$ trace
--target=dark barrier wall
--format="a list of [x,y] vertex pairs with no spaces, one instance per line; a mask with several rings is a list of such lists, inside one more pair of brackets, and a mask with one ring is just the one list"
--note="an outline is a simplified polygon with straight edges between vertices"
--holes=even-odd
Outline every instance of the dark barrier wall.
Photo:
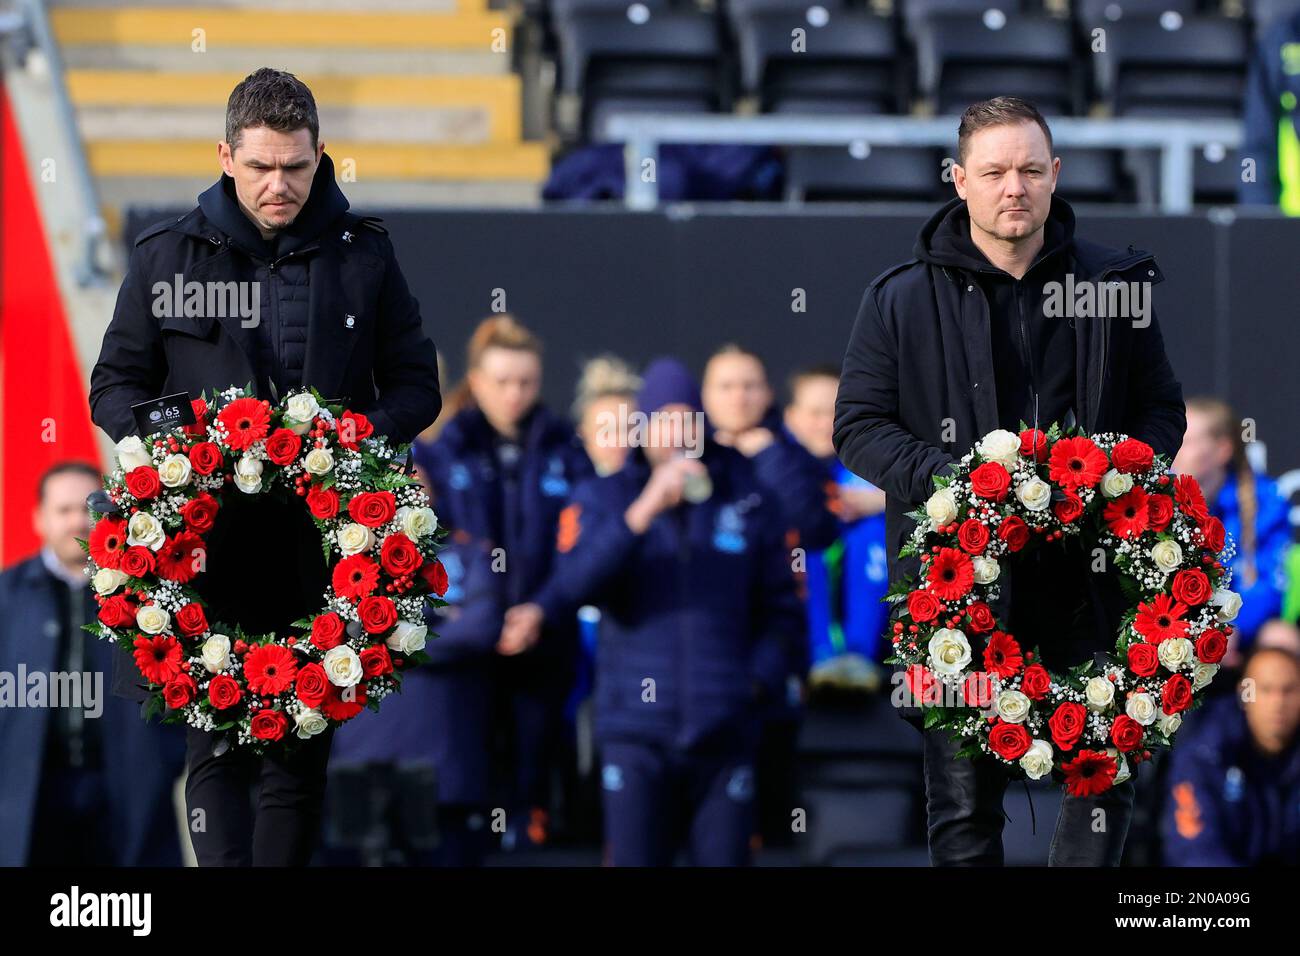
[[[546,402],[567,409],[580,363],[606,349],[639,363],[661,353],[679,354],[699,370],[710,351],[723,342],[737,340],[764,356],[777,384],[799,365],[840,361],[865,286],[886,267],[909,258],[916,233],[932,208],[817,207],[810,211],[751,205],[718,207],[669,207],[662,212],[637,213],[611,208],[405,212],[384,214],[398,255],[453,381],[463,372],[465,343],[475,323],[495,309],[506,309],[542,334],[547,350]],[[1104,243],[1153,251],[1167,279],[1155,291],[1155,303],[1172,361],[1188,395],[1208,392],[1231,400],[1242,416],[1254,419],[1271,474],[1300,468],[1300,437],[1292,420],[1300,395],[1292,364],[1299,353],[1300,221],[1201,214],[1177,217],[1127,215],[1080,208],[1078,234]],[[170,213],[158,210],[131,214],[127,236]],[[791,308],[801,290],[805,312]]]

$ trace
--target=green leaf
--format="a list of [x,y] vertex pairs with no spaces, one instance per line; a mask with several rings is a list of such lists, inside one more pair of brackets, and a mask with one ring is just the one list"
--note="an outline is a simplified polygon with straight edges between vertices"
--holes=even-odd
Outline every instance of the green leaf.
[[930,729],[939,724],[945,719],[945,713],[943,708],[939,707],[926,707],[924,711],[924,729]]

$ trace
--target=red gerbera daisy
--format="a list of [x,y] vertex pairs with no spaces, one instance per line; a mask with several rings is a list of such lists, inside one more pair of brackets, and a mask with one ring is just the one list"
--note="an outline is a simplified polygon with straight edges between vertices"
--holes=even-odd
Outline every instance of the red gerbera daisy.
[[350,720],[364,709],[368,699],[365,685],[361,684],[345,689],[331,683],[327,687],[326,697],[318,709],[329,719],[340,722]]
[[141,634],[134,641],[134,659],[140,671],[151,684],[164,684],[182,672],[182,649],[175,637],[159,635],[151,637]]
[[1049,460],[1049,478],[1065,490],[1074,491],[1083,486],[1091,487],[1096,485],[1105,473],[1109,464],[1106,454],[1089,438],[1080,436],[1058,440],[1053,446]]
[[292,652],[286,647],[275,644],[263,644],[250,651],[245,657],[244,671],[249,689],[256,694],[270,696],[278,695],[292,685],[297,672],[297,662]]
[[168,536],[162,548],[158,550],[156,557],[158,575],[162,578],[188,584],[198,575],[202,561],[202,554],[205,549],[204,541],[200,536],[190,531],[181,531],[174,535]]
[[270,420],[269,407],[265,401],[247,397],[237,399],[226,405],[217,416],[217,420],[224,426],[227,436],[227,443],[232,449],[241,450],[248,448],[257,441],[266,437],[269,431]]
[[1112,533],[1119,537],[1135,537],[1148,529],[1150,520],[1147,492],[1141,486],[1135,486],[1130,491],[1108,503],[1104,511],[1104,517]]
[[339,596],[357,600],[371,594],[377,585],[379,576],[379,567],[377,563],[364,555],[359,554],[345,558],[336,565],[332,577],[332,584],[335,591]]
[[1109,790],[1113,785],[1118,769],[1116,761],[1103,751],[1082,750],[1074,759],[1061,767],[1064,772],[1067,791],[1073,796],[1093,796]]
[[1158,594],[1150,604],[1144,602],[1139,604],[1134,623],[1134,627],[1148,643],[1155,644],[1173,638],[1186,637],[1190,624],[1181,617],[1188,610],[1187,606],[1174,600],[1169,594]]
[[1191,517],[1199,524],[1204,523],[1209,516],[1207,505],[1203,492],[1195,478],[1190,475],[1178,475],[1174,481],[1174,489],[1175,499],[1180,509]]
[[1001,631],[994,631],[989,640],[984,653],[985,670],[1005,679],[1009,678],[1018,673],[1023,665],[1023,659],[1020,647],[1013,637]]
[[127,546],[127,522],[106,517],[97,522],[88,539],[89,552],[95,563],[102,568],[117,569]]
[[934,594],[939,598],[946,601],[955,600],[966,594],[973,585],[974,573],[973,564],[967,554],[955,548],[942,548],[930,564],[927,576]]

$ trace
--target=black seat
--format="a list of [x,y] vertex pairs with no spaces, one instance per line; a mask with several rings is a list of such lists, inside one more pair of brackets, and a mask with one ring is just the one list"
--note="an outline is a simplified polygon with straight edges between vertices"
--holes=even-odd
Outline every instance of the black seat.
[[1061,194],[1071,201],[1090,202],[1135,202],[1133,190],[1122,171],[1122,154],[1118,151],[1101,148],[1075,148],[1060,148],[1055,151],[1062,161],[1061,177],[1057,187]]
[[1249,44],[1246,25],[1240,20],[1226,17],[1165,16],[1155,17],[1127,17],[1108,25],[1105,51],[1094,55],[1096,86],[1103,101],[1115,116],[1234,117],[1240,114]]
[[845,0],[723,0],[722,6],[727,17],[733,24],[757,14],[772,13],[799,13],[816,6],[832,13],[845,7]]
[[1289,18],[1300,11],[1300,0],[1248,0],[1247,7],[1253,24],[1256,37],[1262,36],[1273,24],[1285,18]]
[[983,15],[986,11],[995,10],[1005,16],[1011,16],[1023,12],[1024,8],[1023,0],[900,0],[899,8],[906,35],[914,40],[917,30],[917,25],[923,21],[937,17],[958,15],[973,16]]
[[951,193],[951,185],[942,181],[942,156],[940,150],[914,147],[874,147],[866,151],[841,147],[805,147],[789,150],[786,168],[786,199],[793,201],[843,200],[866,201],[932,201]]
[[621,13],[632,19],[638,18],[642,12],[632,9],[639,6],[652,13],[668,12],[671,8],[670,0],[548,0],[550,15],[557,20],[565,20],[578,13]]
[[[759,98],[762,112],[796,112],[867,113],[898,112],[906,96],[899,62],[897,41],[891,20],[863,12],[822,8],[817,15],[806,10],[752,13],[735,21],[742,91]],[[803,47],[795,49],[795,29],[803,29]]]
[[1044,114],[1069,115],[1083,111],[1082,90],[1068,23],[1060,19],[1035,15],[1006,15],[987,12],[981,15],[935,15],[917,23],[918,80],[921,92],[932,100],[938,113],[960,113],[971,103],[1000,95],[1016,95],[1032,101]]

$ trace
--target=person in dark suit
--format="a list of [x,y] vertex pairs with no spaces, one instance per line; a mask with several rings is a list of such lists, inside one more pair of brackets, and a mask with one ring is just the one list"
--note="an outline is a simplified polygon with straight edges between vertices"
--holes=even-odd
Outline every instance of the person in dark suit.
[[[149,227],[138,237],[89,388],[92,419],[116,441],[136,432],[131,405],[184,389],[192,396],[252,382],[257,396],[274,400],[291,388],[313,386],[328,399],[343,399],[394,443],[409,441],[436,419],[442,406],[435,351],[383,227],[373,218],[350,213],[321,140],[314,98],[308,88],[290,73],[262,68],[236,86],[227,105],[225,138],[217,148],[223,174],[188,215]],[[192,835],[200,865],[305,865],[317,841],[331,732],[314,737],[289,758],[254,758],[193,727],[189,732],[187,800],[191,811],[205,809],[206,828]],[[248,633],[284,632],[294,619],[319,610],[328,577],[317,532],[305,508],[260,496],[227,495],[206,547],[210,567],[195,583],[209,607],[209,620],[241,625]],[[114,692],[139,695],[126,665],[114,682]],[[260,782],[256,813],[240,798],[255,780]],[[193,289],[202,290],[202,306],[184,297]]]
[[[85,498],[100,486],[99,470],[87,463],[67,462],[54,465],[41,478],[33,522],[43,543],[39,552],[0,573],[0,679],[10,688],[0,694],[0,866],[53,865],[180,866],[179,824],[173,812],[171,788],[183,767],[184,739],[180,729],[142,722],[137,704],[105,694],[106,677],[117,650],[81,628],[97,611],[78,538],[88,538],[90,527]],[[45,700],[28,696],[45,687]]]

